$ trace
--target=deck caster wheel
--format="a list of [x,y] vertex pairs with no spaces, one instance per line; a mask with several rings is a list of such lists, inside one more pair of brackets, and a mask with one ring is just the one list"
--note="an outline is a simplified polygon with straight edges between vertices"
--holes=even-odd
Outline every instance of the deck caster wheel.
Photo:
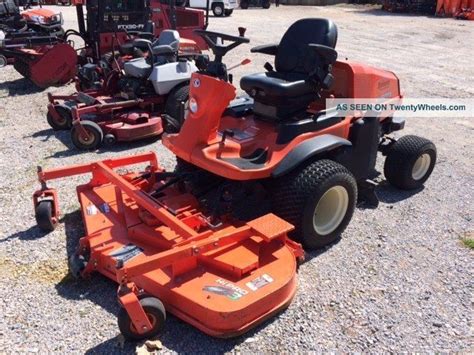
[[99,125],[94,122],[90,121],[81,121],[80,124],[82,128],[77,125],[73,125],[71,132],[71,139],[75,147],[81,150],[94,150],[98,148],[102,143],[103,139],[103,132]]
[[56,104],[55,109],[58,114],[58,118],[53,117],[48,111],[47,116],[47,121],[49,125],[54,129],[52,130],[67,130],[71,128],[72,126],[72,116],[70,108],[58,105],[57,106]]
[[83,255],[74,254],[69,258],[68,262],[68,266],[70,274],[76,279],[77,279],[81,278],[83,270],[84,270],[87,265],[87,261]]
[[117,140],[115,136],[112,134],[106,134],[104,138],[104,142],[105,144],[110,146],[115,144]]
[[272,187],[272,203],[274,213],[295,226],[295,230],[290,236],[309,250],[321,248],[338,240],[350,221],[356,206],[357,196],[357,184],[353,175],[343,166],[333,161],[324,159],[315,161],[278,179]]
[[402,137],[391,146],[388,151],[384,166],[384,174],[389,183],[400,189],[409,190],[420,188],[429,177],[433,170],[436,162],[437,154],[435,145],[430,140],[420,137],[412,135],[408,135]]
[[157,298],[148,296],[140,299],[140,303],[144,310],[149,320],[152,325],[152,329],[148,330],[143,334],[138,333],[127,312],[123,307],[119,310],[118,317],[118,325],[121,333],[126,339],[135,340],[140,340],[153,337],[160,333],[164,326],[166,319],[166,313],[165,308],[161,301]]
[[54,230],[57,224],[57,223],[53,218],[53,202],[49,200],[43,200],[38,203],[35,209],[35,216],[38,227],[43,231],[50,232]]

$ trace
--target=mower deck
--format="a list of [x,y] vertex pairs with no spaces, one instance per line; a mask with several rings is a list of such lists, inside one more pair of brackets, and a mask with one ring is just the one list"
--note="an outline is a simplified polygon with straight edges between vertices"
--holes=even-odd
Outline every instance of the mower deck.
[[[81,271],[82,276],[97,271],[120,284],[119,299],[129,314],[136,329],[146,329],[147,319],[141,315],[139,299],[142,294],[157,296],[163,303],[168,311],[209,335],[220,337],[229,337],[238,335],[285,307],[291,302],[296,290],[296,259],[303,256],[301,247],[287,238],[287,233],[293,229],[292,225],[270,213],[247,223],[229,219],[216,221],[214,225],[200,208],[197,199],[174,185],[164,187],[165,180],[155,181],[154,176],[163,172],[157,167],[154,154],[144,154],[137,156],[42,172],[38,173],[43,182],[50,179],[91,172],[93,177],[90,183],[77,187],[86,235],[81,239],[78,253],[87,259],[87,265]],[[148,161],[152,164],[146,175],[130,174],[119,175],[112,168]],[[42,189],[35,194],[35,205],[42,199],[53,197],[54,214],[58,214],[55,190]]]

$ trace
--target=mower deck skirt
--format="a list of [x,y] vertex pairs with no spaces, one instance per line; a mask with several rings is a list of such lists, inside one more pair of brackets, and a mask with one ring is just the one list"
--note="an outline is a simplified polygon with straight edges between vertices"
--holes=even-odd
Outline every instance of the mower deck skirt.
[[[239,226],[225,225],[193,244],[190,254],[188,242],[163,224],[155,225],[144,223],[140,217],[140,208],[126,193],[118,190],[115,184],[110,183],[99,186],[81,185],[77,189],[87,236],[80,241],[82,245],[87,244],[91,255],[88,265],[93,265],[95,270],[117,282],[124,276],[147,294],[159,297],[169,312],[210,335],[220,337],[229,337],[238,335],[290,304],[296,290],[296,262],[294,252],[269,226],[279,228],[278,222],[285,229],[291,229],[291,225],[270,214]],[[208,251],[203,247],[210,240],[216,240],[223,245]],[[169,205],[183,197],[175,196],[165,201]],[[161,260],[162,267],[151,267],[155,261]],[[178,257],[166,256],[182,249]],[[117,273],[117,264],[122,262],[123,268]],[[200,254],[196,249],[204,250]]]

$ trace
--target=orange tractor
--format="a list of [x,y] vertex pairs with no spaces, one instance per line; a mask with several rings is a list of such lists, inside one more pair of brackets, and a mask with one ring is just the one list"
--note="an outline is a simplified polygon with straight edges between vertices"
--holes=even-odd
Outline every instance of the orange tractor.
[[[232,84],[223,58],[228,51],[250,40],[244,37],[201,30],[197,32],[209,45],[215,56],[206,69],[191,75],[189,111],[179,134],[164,135],[162,143],[178,157],[176,171],[167,172],[160,168],[155,154],[149,153],[50,170],[39,170],[38,177],[43,187],[33,195],[37,223],[43,230],[52,230],[59,221],[59,207],[56,190],[47,186],[48,180],[83,174],[92,174],[91,181],[77,188],[86,235],[81,239],[77,251],[70,259],[71,274],[84,277],[93,272],[99,272],[119,283],[118,298],[122,308],[118,315],[119,328],[127,338],[140,339],[156,335],[163,328],[167,311],[212,336],[229,337],[240,334],[287,306],[295,294],[297,264],[303,257],[302,246],[308,249],[320,248],[338,240],[351,219],[359,196],[358,188],[367,189],[367,182],[373,174],[378,150],[386,156],[384,171],[388,181],[400,189],[418,189],[430,176],[436,162],[436,148],[428,139],[408,135],[396,141],[390,134],[403,128],[404,121],[384,114],[379,117],[338,115],[325,105],[325,98],[384,98],[388,101],[401,99],[398,78],[390,72],[347,61],[336,61],[337,28],[331,21],[323,19],[302,19],[290,26],[279,44],[256,47],[251,51],[275,56],[275,66],[266,65],[268,72],[244,76],[240,86],[248,95],[236,98],[236,89]],[[142,173],[125,172],[124,168],[134,164],[148,165]]]

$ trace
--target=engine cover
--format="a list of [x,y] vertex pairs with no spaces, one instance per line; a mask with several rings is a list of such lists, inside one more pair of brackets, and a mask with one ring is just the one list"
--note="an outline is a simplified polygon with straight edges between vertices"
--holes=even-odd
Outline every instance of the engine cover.
[[183,82],[189,81],[191,77],[192,73],[199,71],[194,63],[186,61],[187,62],[181,61],[183,62],[177,62],[169,63],[157,66],[154,67],[149,79],[152,83],[156,93],[159,95],[164,95],[169,93],[174,87]]

